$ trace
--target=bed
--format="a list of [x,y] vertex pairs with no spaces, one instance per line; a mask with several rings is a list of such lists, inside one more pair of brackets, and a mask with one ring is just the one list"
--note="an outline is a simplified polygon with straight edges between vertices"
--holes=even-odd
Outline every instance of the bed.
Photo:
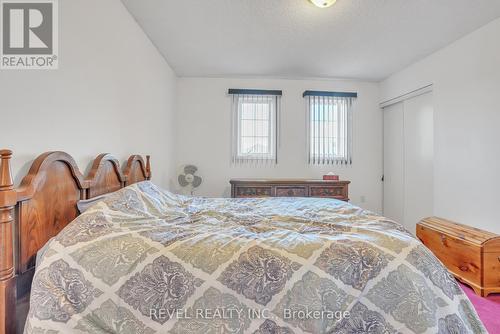
[[[90,189],[101,189],[92,195],[108,194],[80,215],[67,219],[59,231],[44,234],[46,240],[31,247],[29,253],[23,253],[24,243],[21,236],[20,255],[29,254],[34,269],[34,255],[39,254],[32,285],[29,293],[30,305],[24,333],[320,333],[487,333],[471,304],[449,272],[425,247],[399,224],[345,202],[327,199],[297,198],[214,199],[180,196],[161,189],[148,180],[151,174],[149,163],[137,163],[136,177],[130,177],[131,170],[120,176],[116,161],[109,163],[104,172],[98,172],[100,162],[85,181],[76,171],[69,156],[61,153],[51,161],[60,161],[69,170],[67,177],[90,197]],[[111,179],[120,180],[114,187],[101,186]],[[19,282],[20,269],[13,269],[14,277]],[[45,167],[44,176],[55,167]],[[0,209],[7,208],[0,197]]]

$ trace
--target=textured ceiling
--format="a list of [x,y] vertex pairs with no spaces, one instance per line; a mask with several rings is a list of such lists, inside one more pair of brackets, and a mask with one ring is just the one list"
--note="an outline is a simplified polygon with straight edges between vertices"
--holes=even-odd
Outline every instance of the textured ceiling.
[[319,9],[304,0],[122,0],[131,13],[179,76],[265,76],[299,78],[322,77],[352,78],[370,80],[380,80],[433,52],[500,16],[500,0],[338,0],[335,5],[327,9]]

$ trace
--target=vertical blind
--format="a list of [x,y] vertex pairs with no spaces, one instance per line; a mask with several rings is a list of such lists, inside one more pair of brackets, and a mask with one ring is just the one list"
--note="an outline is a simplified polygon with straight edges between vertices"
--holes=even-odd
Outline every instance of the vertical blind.
[[279,127],[279,118],[282,91],[265,90],[230,89],[228,93],[231,97],[232,132],[231,144],[232,142],[231,159],[232,163],[237,164],[247,163],[264,164],[277,164],[277,158]]
[[309,164],[317,165],[324,164],[352,164],[352,105],[357,93],[320,92],[322,91],[306,91],[303,96],[306,100],[306,108],[307,126],[306,130],[308,139],[307,144],[308,160]]

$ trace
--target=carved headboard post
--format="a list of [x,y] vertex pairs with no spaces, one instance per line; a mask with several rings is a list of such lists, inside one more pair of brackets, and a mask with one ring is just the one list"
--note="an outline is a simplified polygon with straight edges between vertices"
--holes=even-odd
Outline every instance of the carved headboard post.
[[0,247],[0,333],[11,333],[15,332],[15,321],[12,321],[15,317],[16,298],[15,277],[14,265],[13,242],[14,208],[17,202],[17,195],[13,183],[10,165],[10,160],[12,156],[12,151],[8,150],[0,150]]
[[146,166],[147,180],[151,180],[151,170],[150,155],[146,155]]

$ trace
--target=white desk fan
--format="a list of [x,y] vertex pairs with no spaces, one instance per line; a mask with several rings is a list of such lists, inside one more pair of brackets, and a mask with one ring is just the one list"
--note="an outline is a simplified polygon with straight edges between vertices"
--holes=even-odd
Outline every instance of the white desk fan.
[[182,165],[179,169],[178,177],[177,179],[179,184],[181,188],[181,193],[186,194],[193,195],[195,189],[199,187],[202,182],[202,178],[195,173],[199,170],[196,166],[192,165]]

